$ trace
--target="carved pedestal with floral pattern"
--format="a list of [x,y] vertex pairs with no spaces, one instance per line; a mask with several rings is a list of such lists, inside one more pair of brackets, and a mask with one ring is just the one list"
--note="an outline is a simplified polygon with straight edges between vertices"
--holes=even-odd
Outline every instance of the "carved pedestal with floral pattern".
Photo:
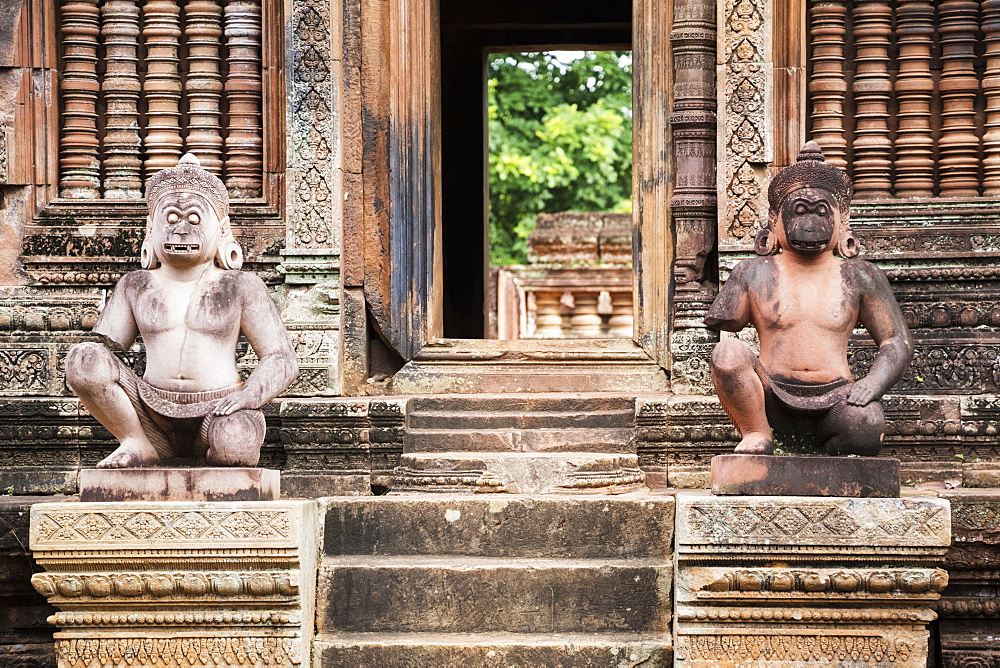
[[701,668],[751,665],[790,668],[812,665],[925,667],[928,659],[928,623],[937,617],[931,609],[947,583],[947,573],[938,567],[950,541],[950,507],[946,500],[928,497],[869,499],[798,497],[715,497],[699,492],[684,492],[677,495],[675,622],[675,665]]
[[177,666],[283,666],[308,664],[315,595],[316,507],[313,501],[274,501],[270,502],[214,502],[44,503],[31,507],[30,547],[37,562],[47,572],[34,574],[31,584],[60,611],[48,619],[60,629],[55,636],[59,667],[108,665]]

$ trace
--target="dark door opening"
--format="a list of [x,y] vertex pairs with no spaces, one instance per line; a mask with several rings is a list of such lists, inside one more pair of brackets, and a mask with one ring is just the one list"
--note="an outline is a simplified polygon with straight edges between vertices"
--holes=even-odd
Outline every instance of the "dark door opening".
[[599,50],[627,50],[631,48],[632,1],[614,0],[598,3],[582,3],[571,0],[511,0],[501,3],[471,3],[466,0],[441,0],[441,129],[443,316],[443,333],[446,338],[484,338],[487,332],[487,292],[489,265],[486,135],[487,131],[487,53],[568,49]]

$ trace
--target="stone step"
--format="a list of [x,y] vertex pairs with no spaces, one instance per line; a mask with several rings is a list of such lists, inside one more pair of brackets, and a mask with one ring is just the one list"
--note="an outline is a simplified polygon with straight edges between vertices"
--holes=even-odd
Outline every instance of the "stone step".
[[393,491],[475,492],[505,492],[517,494],[554,493],[600,493],[633,491],[643,487],[644,476],[638,465],[638,458],[635,454],[583,452],[526,452],[512,453],[464,451],[460,452],[404,453],[394,473]]
[[408,429],[526,429],[587,428],[599,429],[614,428],[630,428],[634,426],[635,419],[633,407],[629,407],[623,410],[567,411],[510,411],[506,410],[488,411],[437,410],[411,411],[408,417]]
[[584,428],[520,429],[475,429],[463,430],[419,428],[406,430],[405,443],[405,452],[445,452],[456,451],[479,452],[535,452],[588,451],[611,453],[626,453],[634,451],[631,442],[634,431],[630,428]]
[[544,413],[565,414],[583,414],[601,412],[627,412],[634,415],[635,403],[635,395],[613,394],[575,394],[553,393],[527,394],[505,393],[507,394],[417,396],[411,399],[408,406],[408,414],[427,412],[444,412],[455,413],[462,412],[504,414]]
[[671,638],[668,634],[471,634],[336,633],[318,635],[314,644],[317,667],[328,668],[347,666],[378,666],[382,668],[422,668],[428,666],[443,668],[530,666],[570,666],[584,668],[629,668],[635,666],[658,668],[670,666],[672,662]]
[[325,500],[324,550],[327,555],[390,555],[447,554],[488,557],[591,558],[666,558],[672,551],[672,532],[674,521],[674,496],[643,491],[620,495],[570,497],[560,496],[535,497],[509,494],[488,494],[448,497],[437,494],[410,494],[394,496],[334,498]]
[[403,557],[324,557],[320,566],[317,611],[317,632],[495,632],[540,633],[585,632],[667,633],[669,627],[672,566],[662,560],[503,559],[466,557]]

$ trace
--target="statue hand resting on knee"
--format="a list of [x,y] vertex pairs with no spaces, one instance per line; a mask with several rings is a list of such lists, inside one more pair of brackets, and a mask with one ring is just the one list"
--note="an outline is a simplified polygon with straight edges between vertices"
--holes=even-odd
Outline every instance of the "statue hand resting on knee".
[[[736,453],[771,454],[776,438],[786,450],[831,455],[878,455],[886,425],[879,400],[903,373],[912,358],[913,348],[908,329],[884,274],[871,263],[855,258],[859,249],[848,224],[852,184],[845,172],[825,162],[820,147],[813,141],[804,145],[797,162],[777,174],[769,187],[769,224],[757,235],[755,251],[761,256],[738,263],[707,314],[706,326],[735,333],[752,323],[760,338],[759,359],[745,343],[732,337],[717,344],[711,358],[712,380],[722,404],[742,435]],[[848,364],[847,348],[852,331],[860,321],[879,347],[869,374],[855,383]]]
[[[153,175],[147,182],[146,197],[150,212],[141,256],[142,269],[122,276],[93,329],[108,344],[82,343],[71,349],[66,361],[67,381],[89,412],[121,442],[119,447],[96,466],[103,468],[143,467],[177,457],[205,457],[208,464],[224,466],[256,466],[266,427],[261,407],[289,386],[297,374],[296,358],[280,316],[264,283],[254,275],[240,270],[244,256],[230,229],[228,194],[221,180],[203,169],[195,156],[187,153],[176,166]],[[135,341],[140,334],[146,350],[146,371],[141,379],[107,349],[127,350]],[[241,382],[234,359],[239,336],[245,336],[261,361],[245,382]]]

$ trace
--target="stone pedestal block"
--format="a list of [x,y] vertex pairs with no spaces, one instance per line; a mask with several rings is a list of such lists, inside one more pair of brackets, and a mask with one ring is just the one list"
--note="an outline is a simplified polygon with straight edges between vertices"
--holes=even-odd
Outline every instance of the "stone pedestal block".
[[900,463],[898,459],[866,457],[816,457],[731,454],[714,456],[711,462],[712,492],[718,495],[739,495],[762,496],[766,495],[844,497],[898,497],[900,489]]
[[952,544],[944,564],[949,573],[949,583],[938,604],[941,666],[1000,667],[1000,646],[996,640],[1000,634],[1000,493],[998,489],[956,489],[939,493],[952,505]]
[[280,499],[280,472],[276,470],[256,468],[224,467],[201,467],[191,468],[84,469],[80,471],[80,501],[91,502],[146,501],[270,501]]
[[676,546],[675,665],[698,668],[748,666],[795,668],[815,665],[838,666],[886,666],[924,668],[928,657],[928,623],[936,618],[932,607],[947,583],[947,573],[938,567],[950,541],[950,507],[946,500],[928,497],[887,499],[745,496],[719,497],[697,492],[683,492],[677,496]]
[[314,617],[317,525],[315,501],[274,501],[227,503],[162,502],[94,503],[42,503],[31,507],[30,547],[39,565],[47,572],[34,574],[31,584],[60,611],[48,619],[60,630],[55,634],[58,665],[63,668],[99,665],[228,666],[282,666],[308,664]]

